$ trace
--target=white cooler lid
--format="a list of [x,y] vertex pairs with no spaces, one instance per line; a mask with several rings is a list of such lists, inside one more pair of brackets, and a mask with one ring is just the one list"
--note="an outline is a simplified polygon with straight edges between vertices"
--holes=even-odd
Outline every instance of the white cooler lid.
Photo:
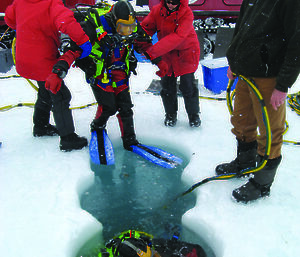
[[222,58],[211,59],[207,59],[200,61],[200,63],[201,65],[211,69],[227,67],[228,66],[228,62],[226,57],[222,57]]

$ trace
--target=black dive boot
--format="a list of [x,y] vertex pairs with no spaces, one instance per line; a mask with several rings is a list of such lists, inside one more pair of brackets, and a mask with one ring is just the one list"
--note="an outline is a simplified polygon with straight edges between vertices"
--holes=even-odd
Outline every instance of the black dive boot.
[[124,150],[125,149],[129,151],[132,151],[132,147],[130,146],[136,145],[140,144],[139,143],[137,139],[136,140],[136,135],[130,135],[132,136],[128,136],[122,137],[123,143]]
[[39,108],[35,108],[33,118],[33,124],[34,122],[33,131],[33,136],[35,137],[50,136],[54,136],[59,135],[59,133],[56,127],[50,124],[49,125],[50,114],[51,113]]
[[165,126],[174,127],[176,125],[177,121],[177,113],[173,114],[167,114],[166,113],[164,122]]
[[246,203],[250,201],[256,200],[260,198],[265,196],[269,196],[270,192],[270,188],[274,180],[275,175],[282,158],[282,156],[281,156],[274,159],[269,159],[267,162],[266,166],[261,170],[255,173],[254,172],[254,177],[249,179],[249,181],[244,185],[238,188],[233,191],[232,195],[236,201]]
[[241,171],[245,169],[250,168],[256,167],[257,155],[257,141],[250,142],[248,143],[237,140],[237,158],[231,162],[218,165],[215,170],[217,175],[236,174],[240,174]]
[[99,119],[99,118],[95,119],[94,119],[90,126],[91,130],[91,132],[95,131],[100,132],[107,127],[106,126],[107,119],[104,123],[104,121]]
[[86,138],[78,136],[76,133],[74,133],[64,136],[62,136],[60,142],[60,150],[63,151],[69,151],[82,149],[88,145],[88,142]]
[[121,131],[121,135],[124,149],[129,150],[127,151],[132,151],[132,145],[138,145],[139,143],[136,137],[134,129],[134,124],[132,114],[124,117],[119,114],[117,115]]

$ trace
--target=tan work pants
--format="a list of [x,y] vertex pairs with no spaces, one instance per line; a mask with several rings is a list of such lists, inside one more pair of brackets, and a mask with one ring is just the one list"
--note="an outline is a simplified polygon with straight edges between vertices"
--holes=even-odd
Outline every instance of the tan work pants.
[[[244,142],[251,142],[257,139],[258,145],[258,154],[264,156],[266,147],[266,129],[263,120],[261,105],[257,97],[247,83],[240,79],[239,79],[236,86],[236,93],[234,101],[234,107],[233,114],[231,118],[231,122],[234,127],[231,132],[236,136],[236,138]],[[278,158],[281,154],[281,150],[283,139],[283,134],[285,129],[286,109],[286,104],[281,105],[276,112],[273,108],[270,103],[271,96],[276,84],[276,78],[251,78],[255,83],[263,98],[266,106],[269,117],[272,136],[271,147],[269,159]],[[257,126],[259,130],[259,134],[258,136]]]

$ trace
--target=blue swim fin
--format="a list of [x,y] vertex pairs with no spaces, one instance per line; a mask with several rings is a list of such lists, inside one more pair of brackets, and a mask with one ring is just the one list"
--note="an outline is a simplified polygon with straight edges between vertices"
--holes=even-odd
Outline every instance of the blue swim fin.
[[98,131],[92,131],[91,138],[89,146],[89,152],[91,161],[95,164],[102,165],[114,165],[115,161],[114,156],[114,151],[113,146],[110,139],[109,138],[105,129]]
[[159,148],[142,144],[137,144],[139,145],[132,145],[132,151],[137,154],[149,161],[153,162],[155,164],[160,166],[164,168],[170,169],[182,164],[183,160],[182,159],[178,157]]

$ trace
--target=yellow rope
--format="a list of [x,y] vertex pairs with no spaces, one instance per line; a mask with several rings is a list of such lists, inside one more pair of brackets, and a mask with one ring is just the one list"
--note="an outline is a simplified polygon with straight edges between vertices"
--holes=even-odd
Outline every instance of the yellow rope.
[[[1,112],[10,110],[11,109],[18,107],[24,107],[22,106],[30,107],[34,107],[34,103],[20,103],[16,104],[13,104],[1,107],[0,106],[0,110]],[[69,109],[82,109],[98,104],[95,102],[76,107],[72,107]],[[12,52],[14,63],[15,65],[15,54],[16,38],[14,38],[12,44]],[[38,86],[35,85],[31,80],[27,79],[26,80],[29,84],[34,90],[38,91]],[[0,77],[0,79],[9,78],[22,77],[18,75],[12,75],[10,76]]]
[[8,27],[2,35],[0,39],[0,43],[1,41],[10,28]]
[[32,107],[32,108],[34,107],[34,103],[20,103],[18,104],[13,104],[1,107],[0,106],[0,111],[2,112],[7,111],[14,108],[19,107]]
[[[295,94],[290,94],[286,97],[288,97],[288,103],[292,110],[296,112],[299,116],[300,114],[300,92],[299,92]],[[232,103],[235,95],[235,90],[232,91],[231,96],[230,93],[230,89],[234,81],[229,80],[229,82],[227,88],[227,93],[226,97],[227,101],[227,106],[230,113],[230,115],[232,115],[233,109]],[[285,144],[296,145],[300,145],[300,142],[289,140],[283,140],[284,145]],[[283,134],[284,135],[286,134],[289,128],[289,125],[287,121],[285,121],[285,130]],[[231,86],[230,84],[231,82]]]
[[[12,109],[18,107],[29,107],[33,108],[35,104],[33,103],[19,103],[17,104],[13,104],[0,107],[0,112],[4,112]],[[92,102],[94,103],[90,103],[85,105],[74,107],[69,108],[72,110],[78,109],[82,109],[87,108],[98,104],[96,102]]]
[[[264,157],[260,164],[256,167],[254,168],[249,168],[242,170],[240,174],[233,173],[224,175],[218,175],[206,178],[197,183],[193,185],[187,190],[177,196],[174,200],[177,200],[178,198],[183,196],[191,192],[195,189],[204,184],[211,181],[231,179],[237,177],[239,175],[243,175],[257,172],[265,167],[266,163],[267,163],[271,147],[271,134],[270,123],[268,113],[262,96],[254,83],[254,82],[243,76],[239,76],[239,78],[245,81],[252,90],[259,100],[261,105],[263,119],[266,130],[266,148]],[[228,84],[227,91],[227,95],[231,94],[230,93],[231,87],[233,85],[233,81],[231,80]],[[231,104],[229,104],[229,111],[231,115],[232,113]],[[227,96],[227,100],[231,98]]]
[[[230,95],[230,89],[233,84],[234,80],[229,80],[227,91],[226,98],[211,97],[205,96],[199,96],[200,99],[213,100],[221,101],[226,100],[227,100],[227,106],[230,113],[231,115],[233,110],[232,104],[235,93],[234,89]],[[292,110],[296,112],[299,116],[300,114],[300,92],[297,93],[288,95],[288,103]],[[11,109],[17,107],[27,106],[28,107],[33,107],[35,103],[21,103],[17,104],[13,104],[1,107],[0,108],[1,112],[10,110]],[[12,45],[12,54],[14,63],[15,65],[15,56],[16,36],[13,40]],[[82,109],[98,104],[95,102],[89,104],[81,106],[69,108],[72,109]],[[31,80],[27,79],[26,80],[29,84],[34,90],[38,91],[38,86],[35,85]],[[283,140],[283,143],[289,144],[300,145],[300,142],[293,141],[289,140]],[[13,78],[18,78],[22,76],[16,75],[10,75],[8,76],[0,77],[0,79]],[[253,83],[246,78],[242,76],[241,76],[248,84],[253,85]],[[284,135],[287,131],[289,127],[287,121],[284,123],[286,124],[286,128],[283,134]],[[3,35],[0,39],[0,42],[3,37]],[[8,30],[8,28],[5,32],[5,34]]]

